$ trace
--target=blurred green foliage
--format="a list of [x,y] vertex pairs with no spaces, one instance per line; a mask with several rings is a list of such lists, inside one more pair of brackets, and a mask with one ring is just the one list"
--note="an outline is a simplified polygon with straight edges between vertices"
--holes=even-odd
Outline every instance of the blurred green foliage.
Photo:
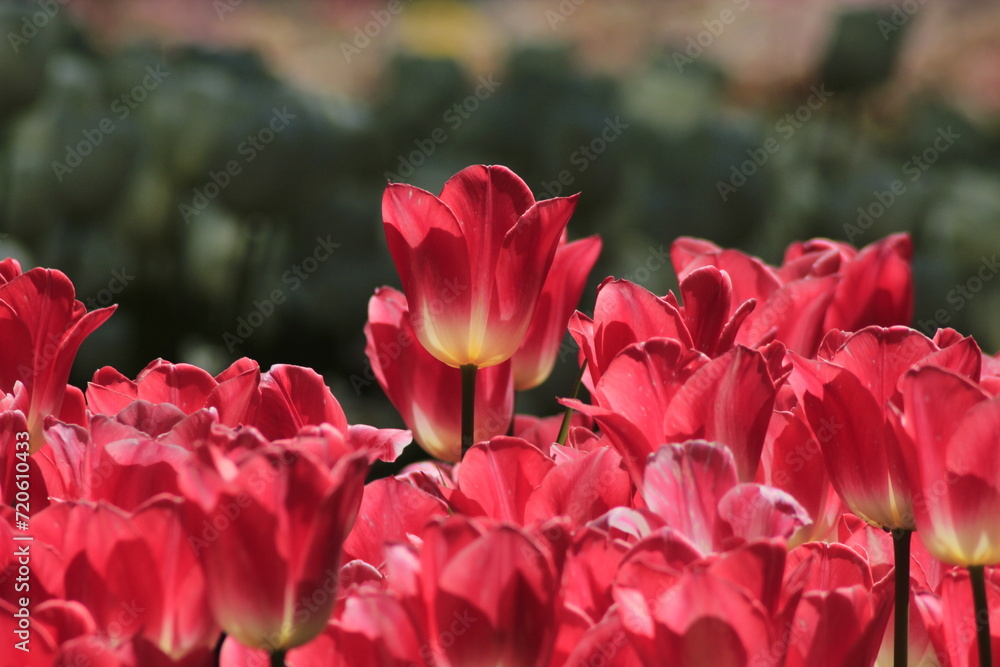
[[[309,365],[322,372],[354,422],[398,424],[380,390],[365,372],[363,327],[368,299],[377,285],[399,284],[383,240],[379,204],[386,179],[395,175],[436,193],[448,176],[473,163],[502,163],[523,177],[539,197],[583,192],[570,237],[601,233],[606,247],[580,308],[591,309],[594,285],[606,275],[627,276],[662,295],[675,281],[662,255],[678,235],[696,235],[780,262],[783,247],[793,240],[826,236],[863,245],[901,229],[914,234],[918,326],[926,331],[937,321],[975,335],[989,352],[1000,347],[1000,281],[983,269],[1000,245],[1000,140],[939,100],[924,99],[888,119],[872,112],[904,31],[889,41],[872,32],[878,14],[846,13],[813,80],[766,109],[733,104],[725,75],[706,56],[681,69],[668,47],[626,76],[616,79],[582,74],[567,49],[556,45],[521,46],[512,51],[501,71],[480,76],[451,61],[400,55],[391,63],[379,98],[366,106],[320,98],[292,88],[269,72],[255,53],[136,46],[109,55],[91,48],[87,35],[60,13],[25,43],[0,51],[0,254],[67,272],[90,307],[119,303],[119,311],[81,350],[74,380],[82,384],[97,367],[110,363],[131,377],[154,357],[199,363],[215,371],[246,354],[266,367],[279,362]],[[569,347],[552,381],[520,400],[519,410],[554,414],[554,396],[567,394],[575,376],[575,354]],[[0,35],[22,30],[25,5],[0,6]],[[972,293],[976,274],[990,277]]]

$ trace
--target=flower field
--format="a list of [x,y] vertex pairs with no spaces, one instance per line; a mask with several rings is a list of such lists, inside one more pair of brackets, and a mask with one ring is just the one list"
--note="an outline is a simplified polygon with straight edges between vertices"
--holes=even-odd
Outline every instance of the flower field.
[[[793,243],[778,267],[707,240],[677,237],[669,248],[680,289],[661,297],[625,279],[604,279],[587,316],[579,309],[583,285],[602,248],[598,236],[572,241],[572,217],[587,195],[536,200],[524,182],[506,167],[476,165],[449,178],[438,196],[407,184],[389,183],[381,204],[386,239],[403,291],[379,286],[369,302],[366,353],[375,377],[409,430],[350,423],[322,376],[307,367],[239,359],[216,376],[192,364],[155,359],[133,379],[106,365],[81,391],[67,380],[83,339],[117,315],[115,305],[87,311],[61,271],[0,262],[0,494],[0,602],[4,665],[131,666],[617,666],[980,665],[992,660],[1000,586],[992,566],[1000,562],[1000,362],[956,330],[940,329],[931,337],[911,328],[913,289],[910,237],[894,234],[860,248],[822,238]],[[515,413],[516,395],[548,378],[568,330],[580,371],[577,394],[558,398],[564,412],[547,416]],[[369,468],[422,446],[434,458],[366,482]]]

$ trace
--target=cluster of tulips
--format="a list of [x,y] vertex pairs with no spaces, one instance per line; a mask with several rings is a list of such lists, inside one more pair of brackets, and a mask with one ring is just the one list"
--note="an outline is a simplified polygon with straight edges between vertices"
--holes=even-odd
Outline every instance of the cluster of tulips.
[[[912,318],[911,245],[905,234],[888,237],[861,249],[821,238],[791,245],[779,267],[702,240],[677,238],[670,250],[680,289],[661,298],[628,281],[607,279],[598,287],[592,318],[575,309],[601,246],[597,237],[567,243],[566,229],[577,197],[537,201],[517,175],[502,167],[473,166],[451,178],[438,196],[402,183],[387,186],[381,213],[403,291],[380,287],[370,301],[366,337],[370,368],[410,430],[351,425],[321,376],[310,369],[279,364],[266,371],[245,357],[215,376],[193,365],[155,360],[132,380],[110,367],[97,370],[85,391],[66,384],[77,348],[114,310],[85,311],[66,275],[50,269],[23,270],[12,258],[0,263],[0,649],[3,665],[78,667],[517,667],[989,665],[1000,603],[1000,465],[1000,360],[984,354],[973,339],[944,328],[930,338],[906,325]],[[590,401],[564,396],[548,418],[514,414],[514,393],[543,383],[562,351],[568,328]],[[371,463],[394,460],[413,440],[436,458],[364,484]]]

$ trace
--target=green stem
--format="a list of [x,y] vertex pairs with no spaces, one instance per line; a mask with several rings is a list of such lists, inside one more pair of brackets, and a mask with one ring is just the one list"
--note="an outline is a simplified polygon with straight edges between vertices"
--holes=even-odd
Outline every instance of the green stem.
[[[568,436],[573,408],[566,407],[557,440],[557,444],[564,445]],[[577,398],[582,383],[582,379],[587,366],[587,360],[583,360],[574,388],[571,398]]]
[[271,667],[285,667],[285,661],[286,651],[282,650],[276,650],[270,654],[270,663]]
[[512,385],[511,389],[512,399],[512,409],[511,418],[506,433],[508,437],[514,436],[515,416],[517,415],[518,391]]
[[468,449],[475,443],[474,438],[475,397],[477,366],[473,364],[468,364],[460,367],[461,375],[462,406],[461,421],[461,445],[463,458]]
[[980,659],[979,663],[980,667],[992,667],[991,644],[989,621],[989,611],[985,584],[984,565],[968,566],[973,594],[976,623],[976,630]]
[[892,529],[891,532],[894,548],[895,594],[894,646],[893,663],[894,667],[908,667],[908,628],[910,585],[910,546],[912,534],[912,530],[906,529]]

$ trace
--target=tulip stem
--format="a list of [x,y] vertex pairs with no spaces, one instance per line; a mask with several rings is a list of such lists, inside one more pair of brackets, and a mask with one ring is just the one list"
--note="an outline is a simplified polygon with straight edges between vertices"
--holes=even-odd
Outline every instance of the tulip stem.
[[[561,446],[565,444],[569,431],[573,409],[569,407],[566,407],[557,440],[557,444]],[[571,398],[577,398],[582,383],[582,379],[587,366],[586,358],[581,365]]]
[[910,547],[912,530],[906,529],[892,529],[891,533],[894,547],[895,595],[894,632],[894,644],[893,663],[894,667],[908,667],[908,627],[910,587]]
[[271,667],[285,667],[285,661],[286,651],[282,650],[277,650],[270,653],[270,663]]
[[991,644],[989,614],[985,583],[984,565],[968,566],[973,594],[976,623],[976,630],[980,659],[979,663],[980,667],[992,667]]
[[474,430],[476,377],[478,368],[475,364],[468,364],[460,367],[461,375],[462,406],[461,421],[461,439],[462,457],[475,443]]

